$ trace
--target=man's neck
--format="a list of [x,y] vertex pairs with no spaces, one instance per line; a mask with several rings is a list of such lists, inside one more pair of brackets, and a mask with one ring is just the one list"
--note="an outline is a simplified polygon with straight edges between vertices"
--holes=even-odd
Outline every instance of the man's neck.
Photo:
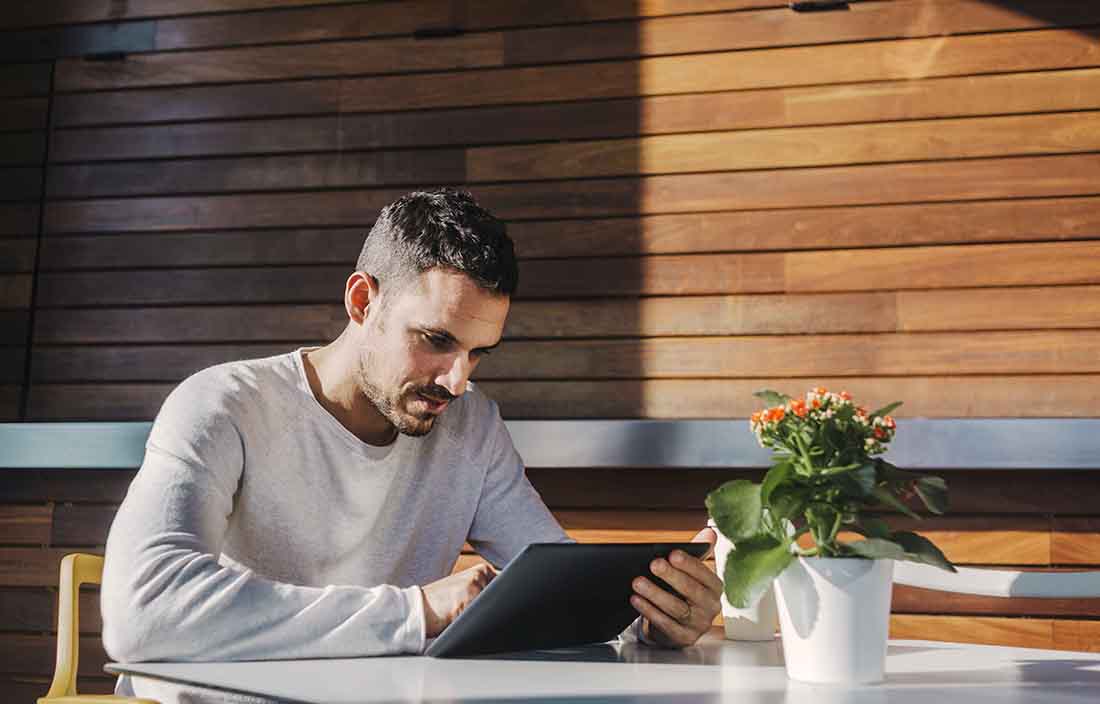
[[342,349],[339,339],[326,346],[308,350],[302,354],[303,365],[311,391],[323,408],[360,440],[370,445],[381,446],[389,445],[396,439],[397,431],[359,391],[354,379],[355,359]]

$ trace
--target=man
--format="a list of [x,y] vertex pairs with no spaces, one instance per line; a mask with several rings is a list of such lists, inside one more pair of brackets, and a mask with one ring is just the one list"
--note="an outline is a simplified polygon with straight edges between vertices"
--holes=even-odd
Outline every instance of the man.
[[[465,541],[496,566],[504,565],[529,542],[569,540],[529,483],[495,404],[467,382],[472,371],[499,344],[518,275],[512,245],[503,225],[462,192],[411,193],[383,209],[343,290],[348,326],[332,344],[268,358],[227,363],[201,371],[182,382],[165,401],[148,440],[145,459],[110,530],[102,589],[103,639],[109,655],[118,660],[214,660],[340,657],[422,651],[492,579],[495,569],[483,564],[449,576]],[[643,576],[636,581],[635,605],[641,616],[631,631],[642,640],[672,647],[693,644],[719,611],[720,580],[700,560],[679,552],[654,567],[679,594],[665,592]],[[140,694],[152,684],[121,679],[119,692]],[[714,542],[714,533],[706,528],[696,539]]]

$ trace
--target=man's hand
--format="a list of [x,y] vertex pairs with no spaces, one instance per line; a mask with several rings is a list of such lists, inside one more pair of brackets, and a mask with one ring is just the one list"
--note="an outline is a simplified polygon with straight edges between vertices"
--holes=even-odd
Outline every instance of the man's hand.
[[[723,586],[720,578],[699,559],[675,549],[667,560],[659,558],[650,565],[653,573],[673,588],[678,594],[669,593],[645,577],[637,577],[633,583],[635,593],[630,602],[643,617],[643,634],[662,646],[676,648],[693,645],[711,626],[714,619],[721,609],[720,602]],[[712,529],[706,528],[694,537],[692,542],[708,542],[712,551],[717,535]]]
[[427,638],[436,637],[478,596],[497,574],[495,568],[485,562],[422,587]]

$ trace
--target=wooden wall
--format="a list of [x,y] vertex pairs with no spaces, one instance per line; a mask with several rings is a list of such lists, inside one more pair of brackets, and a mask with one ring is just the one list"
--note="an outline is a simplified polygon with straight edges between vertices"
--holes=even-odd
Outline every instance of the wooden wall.
[[[4,9],[0,26],[0,417],[29,420],[150,420],[173,384],[204,366],[330,340],[343,326],[342,283],[380,206],[420,186],[463,185],[509,223],[523,261],[521,286],[503,346],[481,370],[481,382],[511,418],[745,418],[756,406],[750,392],[765,385],[796,392],[817,384],[848,389],[870,403],[905,400],[901,415],[941,417],[1096,417],[1100,393],[1100,4],[1073,1],[917,0],[853,2],[847,11],[798,14],[775,0],[610,0],[606,2],[209,0],[143,2],[45,0]],[[50,624],[56,556],[69,548],[100,545],[129,474],[6,473],[1,485],[0,679],[24,681],[28,699],[51,668]],[[960,562],[1073,567],[1100,566],[1100,473],[1011,473],[955,472],[956,514],[926,527]],[[530,474],[567,527],[586,539],[686,535],[699,521],[702,496],[730,472],[534,469]],[[895,599],[895,634],[1073,648],[1100,647],[1100,607],[1090,602],[971,599],[901,590]],[[97,654],[81,666],[94,674]]]

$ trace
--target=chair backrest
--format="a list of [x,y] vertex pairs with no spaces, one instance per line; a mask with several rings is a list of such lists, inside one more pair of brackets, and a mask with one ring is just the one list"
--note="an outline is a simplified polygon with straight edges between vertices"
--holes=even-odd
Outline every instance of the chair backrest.
[[95,555],[75,553],[64,556],[60,568],[58,607],[58,635],[55,671],[51,686],[44,698],[39,702],[52,698],[76,695],[76,680],[79,657],[79,589],[82,584],[101,584],[104,559]]
[[957,573],[951,573],[933,566],[906,562],[895,562],[894,583],[914,587],[965,594],[999,597],[1075,598],[1100,598],[1100,571],[1061,572],[1035,571],[1024,572],[1018,571],[959,567]]

